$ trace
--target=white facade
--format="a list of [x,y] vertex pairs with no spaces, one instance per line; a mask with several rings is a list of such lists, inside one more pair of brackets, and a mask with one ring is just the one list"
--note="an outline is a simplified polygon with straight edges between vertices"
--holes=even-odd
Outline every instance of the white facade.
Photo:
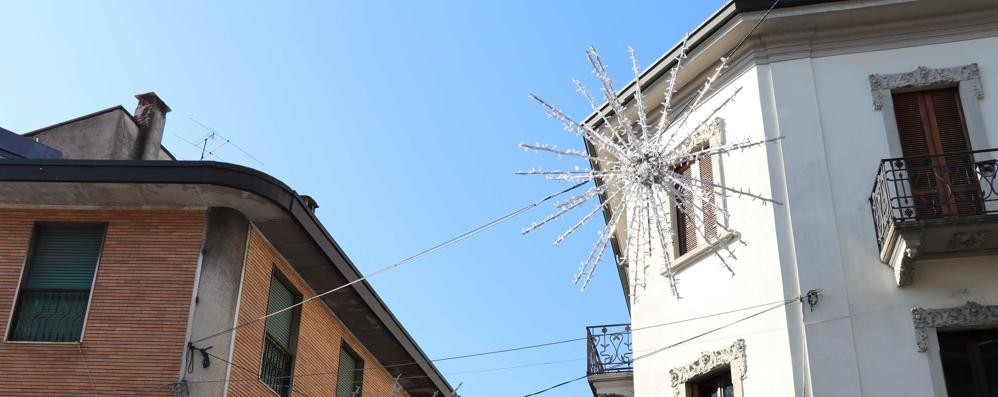
[[[733,64],[704,108],[712,108],[737,91],[734,100],[715,115],[723,121],[724,139],[785,137],[779,144],[748,150],[715,161],[715,181],[766,195],[782,203],[776,206],[734,197],[723,203],[748,246],[735,245],[734,278],[710,254],[690,261],[675,257],[680,301],[672,297],[659,269],[650,269],[646,287],[630,298],[633,334],[634,396],[686,395],[684,380],[717,366],[700,360],[702,353],[730,367],[737,396],[947,396],[934,327],[925,328],[927,352],[920,351],[911,309],[957,309],[969,302],[998,306],[998,256],[969,250],[960,257],[917,261],[912,283],[899,287],[894,269],[883,263],[871,214],[870,195],[881,159],[901,157],[890,102],[877,110],[870,76],[911,72],[922,66],[931,69],[977,66],[980,79],[948,82],[915,80],[910,90],[958,85],[973,150],[998,148],[998,34],[998,2],[865,1],[858,0],[775,9],[732,60]],[[759,11],[737,14],[695,50],[688,74],[701,74],[745,35],[763,13]],[[809,289],[822,291],[815,307],[797,301],[694,339],[682,341],[772,307],[774,303],[805,294]],[[954,320],[948,327],[974,326],[998,328],[998,316],[980,315]],[[973,229],[998,234],[998,222],[972,225]],[[683,320],[742,308],[746,310],[690,321]],[[617,231],[617,241],[625,241],[623,229]],[[680,381],[674,388],[670,373]],[[645,356],[679,342],[675,347]]]

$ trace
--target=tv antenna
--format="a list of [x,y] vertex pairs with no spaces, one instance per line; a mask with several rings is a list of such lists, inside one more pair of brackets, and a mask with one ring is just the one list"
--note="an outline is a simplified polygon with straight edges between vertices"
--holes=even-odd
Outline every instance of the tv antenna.
[[[177,137],[197,148],[201,149],[201,153],[200,160],[204,160],[207,157],[213,157],[221,161],[225,161],[216,153],[225,146],[232,146],[244,155],[259,164],[264,166],[264,163],[233,142],[228,138],[218,133],[215,129],[210,127],[191,117],[189,119],[207,131],[207,134],[196,142],[187,139],[174,133]],[[220,141],[222,142],[209,150],[209,142],[217,142]]]

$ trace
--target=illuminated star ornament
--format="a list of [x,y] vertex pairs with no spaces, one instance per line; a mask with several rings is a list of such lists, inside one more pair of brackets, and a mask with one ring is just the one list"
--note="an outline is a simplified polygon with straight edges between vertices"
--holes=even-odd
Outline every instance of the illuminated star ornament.
[[[599,127],[576,121],[552,105],[533,95],[529,96],[545,107],[549,116],[589,142],[595,153],[538,144],[521,144],[522,149],[589,160],[597,169],[546,170],[536,169],[516,173],[522,175],[539,175],[552,180],[576,182],[597,182],[594,187],[557,203],[555,212],[522,231],[527,234],[580,208],[589,209],[584,204],[602,198],[598,205],[588,211],[580,210],[584,215],[555,240],[555,246],[579,230],[605,208],[611,213],[588,255],[581,263],[573,282],[585,289],[606,252],[614,230],[621,226],[627,230],[620,260],[630,266],[630,286],[633,297],[637,297],[638,287],[644,289],[647,270],[651,263],[661,262],[673,296],[679,297],[675,276],[669,255],[673,237],[678,232],[669,205],[687,222],[692,222],[699,237],[708,245],[725,269],[735,275],[727,260],[735,258],[728,241],[720,241],[719,230],[741,242],[740,234],[726,225],[730,214],[720,203],[732,195],[776,203],[773,199],[682,172],[692,163],[776,141],[783,137],[760,140],[743,140],[714,145],[712,138],[721,133],[719,128],[705,128],[719,110],[737,94],[737,90],[713,109],[701,109],[702,102],[727,64],[727,58],[721,58],[720,64],[700,89],[674,112],[672,100],[677,87],[677,78],[686,58],[686,45],[684,41],[676,64],[671,71],[661,103],[661,113],[656,122],[647,117],[637,61],[632,48],[630,54],[635,77],[633,109],[619,97],[613,86],[605,65],[594,48],[587,49],[587,56],[601,85],[605,108],[575,79],[576,88],[591,104],[594,116],[601,123]],[[637,121],[627,117],[629,113],[636,114]],[[717,226],[705,228],[705,222]]]

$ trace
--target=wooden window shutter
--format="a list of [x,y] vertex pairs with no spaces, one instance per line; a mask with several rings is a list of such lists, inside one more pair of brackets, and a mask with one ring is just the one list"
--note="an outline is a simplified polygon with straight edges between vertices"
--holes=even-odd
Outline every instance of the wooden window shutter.
[[[681,196],[676,198],[675,213],[676,224],[675,231],[677,236],[678,254],[682,255],[690,251],[696,247],[697,243],[696,223],[693,218],[686,213],[692,213],[694,209],[692,191],[675,186]],[[688,179],[692,179],[692,170],[689,163],[681,166],[675,172]]]
[[971,148],[957,88],[941,89],[893,95],[894,109],[905,164],[904,168],[910,181],[912,204],[919,218],[933,218],[945,216],[977,214],[982,208],[973,155],[967,153]]
[[[703,186],[703,195],[702,200],[704,231],[705,237],[710,244],[717,235],[717,226],[715,206],[715,198],[713,186],[714,181],[713,172],[712,159],[709,155],[698,160],[700,179]],[[704,147],[706,150],[709,146]]]

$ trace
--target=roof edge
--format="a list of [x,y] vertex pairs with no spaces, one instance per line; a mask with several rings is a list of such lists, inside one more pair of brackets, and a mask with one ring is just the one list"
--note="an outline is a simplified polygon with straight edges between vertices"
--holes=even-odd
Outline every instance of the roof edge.
[[[271,202],[283,210],[318,244],[328,243],[344,258],[348,269],[340,269],[345,278],[355,280],[361,276],[360,272],[294,190],[276,178],[258,170],[235,164],[210,161],[93,160],[66,160],[0,159],[0,181],[5,182],[141,183],[186,184],[204,184],[232,188],[259,196]],[[365,290],[376,300],[364,302],[373,310],[379,311],[394,324],[385,324],[389,331],[405,349],[415,351],[417,356],[413,358],[441,392],[450,393],[453,388],[365,279],[352,287]],[[334,264],[340,262],[332,258],[327,258]]]

